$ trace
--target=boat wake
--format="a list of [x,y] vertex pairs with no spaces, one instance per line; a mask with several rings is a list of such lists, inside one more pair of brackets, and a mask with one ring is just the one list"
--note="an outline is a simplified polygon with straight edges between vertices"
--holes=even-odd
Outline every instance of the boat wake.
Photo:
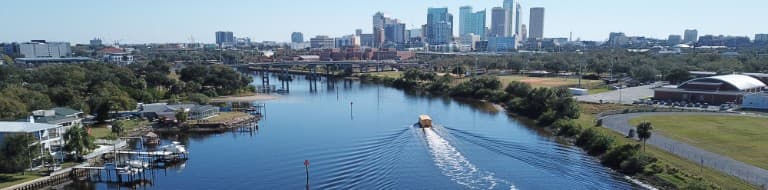
[[[591,178],[595,175],[602,175],[606,176],[615,175],[603,170],[601,165],[588,157],[572,156],[579,152],[579,150],[553,144],[542,144],[536,145],[511,142],[496,138],[488,137],[467,131],[445,127],[451,135],[460,139],[491,151],[525,163],[533,167],[542,168],[554,175],[570,179],[585,187],[598,188],[596,189],[605,188],[605,184],[598,184],[590,182],[589,178]],[[603,171],[595,173],[587,173],[582,171]],[[561,164],[563,163],[576,163],[574,164]]]
[[333,158],[320,158],[318,171],[328,171],[316,176],[321,179],[317,186],[321,189],[395,189],[397,185],[390,177],[391,173],[399,158],[400,153],[404,145],[408,140],[407,136],[403,135],[408,129],[401,129],[390,133],[364,140],[359,144],[354,145],[348,148],[341,149],[327,155]]
[[470,189],[494,189],[501,185],[509,185],[510,189],[516,189],[514,185],[510,182],[494,177],[494,173],[481,170],[473,164],[445,139],[435,132],[434,128],[427,128],[423,130],[427,145],[430,152],[437,167],[441,170],[443,174],[451,178],[451,180]]

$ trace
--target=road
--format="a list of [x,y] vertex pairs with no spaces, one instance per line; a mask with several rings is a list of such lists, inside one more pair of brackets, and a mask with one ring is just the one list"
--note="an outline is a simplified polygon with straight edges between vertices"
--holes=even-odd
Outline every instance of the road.
[[600,103],[601,99],[603,103],[613,103],[632,104],[634,100],[637,100],[642,98],[651,97],[655,94],[652,88],[655,85],[643,85],[645,86],[630,87],[619,90],[615,90],[607,92],[589,95],[581,96],[574,96],[578,101],[585,102]]
[[[696,163],[700,163],[706,166],[714,169],[737,177],[750,183],[760,186],[768,187],[768,170],[757,167],[717,154],[668,138],[655,132],[652,137],[646,141],[647,143],[692,161]],[[739,114],[727,113],[686,112],[648,112],[644,113],[636,113],[613,115],[607,116],[603,118],[603,125],[622,134],[627,134],[630,129],[634,129],[636,127],[629,124],[629,120],[633,118],[642,116],[673,115],[737,115]]]

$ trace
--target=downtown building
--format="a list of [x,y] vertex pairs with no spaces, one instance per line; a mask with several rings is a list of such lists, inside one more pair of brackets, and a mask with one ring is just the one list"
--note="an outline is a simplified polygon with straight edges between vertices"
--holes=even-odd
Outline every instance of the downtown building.
[[486,36],[486,11],[484,10],[476,12],[473,12],[473,8],[470,6],[464,6],[460,8],[460,14],[459,32],[460,36],[462,36],[470,34],[474,34],[480,36],[483,40]]
[[530,17],[529,24],[528,26],[530,31],[529,31],[528,35],[530,39],[540,40],[543,39],[544,27],[544,23],[545,9],[542,7],[534,7],[530,9]]
[[688,29],[684,31],[684,36],[683,43],[690,44],[694,44],[698,42],[698,31],[694,29]]
[[428,11],[426,29],[426,40],[429,45],[448,45],[453,43],[453,15],[448,12],[448,8],[429,8]]
[[310,47],[313,49],[322,49],[335,48],[335,39],[324,35],[319,35],[315,37],[310,39]]
[[293,32],[291,35],[291,42],[294,43],[300,43],[304,42],[304,40],[303,33],[299,32]]
[[215,36],[216,44],[220,46],[218,47],[230,47],[234,46],[236,42],[233,32],[229,31],[217,31],[216,33],[215,31]]
[[19,44],[19,48],[20,54],[26,58],[58,58],[69,57],[72,53],[71,48],[69,42],[47,42],[44,40],[32,40],[31,42],[27,42]]
[[494,7],[491,11],[491,24],[490,31],[488,37],[505,37],[508,32],[507,33],[506,23],[507,11],[504,9],[500,7]]

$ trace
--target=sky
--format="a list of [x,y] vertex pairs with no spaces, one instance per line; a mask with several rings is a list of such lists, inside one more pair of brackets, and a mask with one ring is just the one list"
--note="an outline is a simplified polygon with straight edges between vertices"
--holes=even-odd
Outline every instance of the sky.
[[[366,33],[371,33],[372,16],[377,10],[405,22],[408,28],[415,28],[425,23],[427,7],[447,7],[454,16],[454,34],[458,34],[459,6],[470,5],[476,10],[487,9],[487,26],[490,26],[491,8],[502,5],[502,0],[218,0],[132,0],[125,1],[99,0],[7,0],[0,3],[0,18],[3,22],[0,28],[0,42],[25,41],[36,39],[85,43],[95,37],[102,38],[105,42],[138,43],[194,42],[214,43],[215,31],[233,31],[236,37],[248,37],[255,41],[289,41],[291,32],[303,32],[306,40],[315,35],[339,36],[352,34],[360,27]],[[521,0],[523,11],[522,24],[528,24],[528,15],[530,7],[542,7],[546,8],[544,32],[545,37],[568,37],[571,31],[574,39],[604,41],[610,32],[623,32],[630,36],[642,36],[666,39],[669,34],[682,34],[685,29],[698,29],[699,35],[718,34],[753,37],[757,33],[768,33],[768,24],[763,23],[768,19],[768,0],[733,0],[727,1],[697,0]]]

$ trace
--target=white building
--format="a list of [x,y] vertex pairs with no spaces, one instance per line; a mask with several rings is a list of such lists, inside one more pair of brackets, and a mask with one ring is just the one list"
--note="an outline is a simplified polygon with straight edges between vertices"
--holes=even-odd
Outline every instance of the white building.
[[[32,135],[36,141],[34,144],[40,144],[40,155],[49,154],[60,159],[62,155],[60,151],[62,150],[64,144],[63,135],[65,131],[64,127],[57,125],[38,123],[34,123],[34,118],[29,122],[14,122],[0,121],[0,142],[3,142],[9,135],[21,135],[25,134]],[[42,165],[42,162],[37,161],[33,161],[33,168]],[[39,157],[34,160],[37,160],[41,157]]]
[[480,36],[473,33],[471,33],[463,35],[460,37],[459,50],[463,52],[472,51],[476,49],[475,45],[476,43],[477,42],[481,40],[481,38]]
[[69,42],[51,42],[39,41],[35,40],[35,41],[23,43],[19,44],[19,49],[21,54],[26,58],[57,58],[68,57],[72,54],[70,44]]
[[109,53],[105,55],[104,54],[103,60],[106,62],[116,64],[125,65],[129,65],[133,63],[134,63],[134,56],[127,53]]

